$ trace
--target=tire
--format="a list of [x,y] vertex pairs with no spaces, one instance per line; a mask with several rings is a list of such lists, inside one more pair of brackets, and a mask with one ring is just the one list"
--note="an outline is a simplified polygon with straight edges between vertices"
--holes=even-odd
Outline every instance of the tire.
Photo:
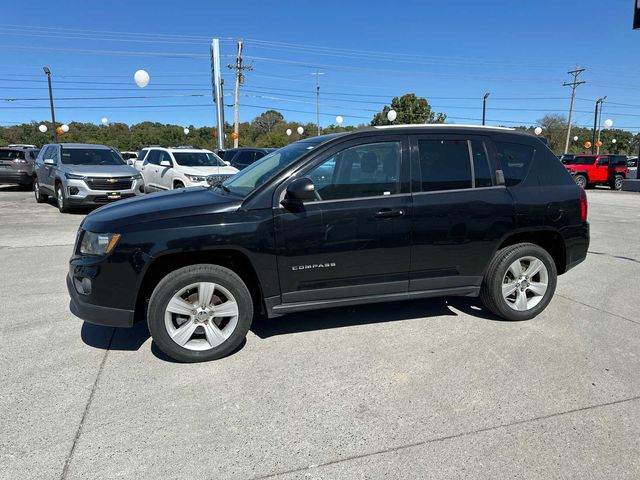
[[615,190],[619,190],[618,191],[622,189],[622,182],[625,178],[621,175],[615,175],[614,179],[611,185],[610,184],[611,189]]
[[56,183],[56,203],[60,212],[65,213],[69,212],[69,208],[66,196],[64,192],[64,188],[61,183]]
[[581,174],[577,174],[574,176],[574,180],[576,184],[584,189],[588,188],[588,180],[586,176]]
[[174,182],[173,185],[173,189],[176,189],[185,188],[184,184],[181,182]]
[[[513,321],[526,320],[533,318],[545,309],[551,300],[555,291],[557,280],[557,272],[555,263],[547,251],[537,245],[529,243],[521,243],[505,247],[498,251],[490,263],[485,274],[481,288],[480,297],[484,306],[496,315],[504,319]],[[528,276],[527,272],[531,267],[538,270],[533,276]],[[515,278],[514,272],[519,264],[521,276]],[[543,290],[542,285],[547,285]]]
[[[199,264],[183,267],[170,273],[161,280],[152,293],[149,303],[147,318],[149,330],[154,341],[161,351],[177,361],[190,363],[214,360],[229,355],[241,344],[250,328],[253,318],[253,300],[247,287],[240,277],[231,270],[217,265],[205,264]],[[218,317],[215,314],[216,308],[230,314]],[[207,298],[211,299],[203,308],[197,304]],[[201,285],[210,286],[203,289]]]
[[36,176],[34,179],[33,189],[35,197],[36,202],[39,203],[43,203],[47,201],[48,197],[48,195],[44,194],[41,193],[39,182]]

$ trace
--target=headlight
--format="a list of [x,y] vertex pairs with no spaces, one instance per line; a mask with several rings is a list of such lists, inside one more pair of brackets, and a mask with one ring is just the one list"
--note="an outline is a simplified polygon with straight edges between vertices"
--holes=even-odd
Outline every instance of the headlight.
[[79,180],[84,180],[86,176],[80,175],[69,173],[65,173],[65,177],[68,179]]
[[97,255],[104,256],[114,249],[120,238],[120,234],[104,233],[97,233],[86,231],[83,234],[80,246],[80,253],[88,255]]
[[207,180],[207,177],[198,175],[193,175],[185,174],[186,177],[192,182],[203,182]]
[[229,175],[211,175],[207,177],[206,176],[206,180],[210,186],[216,186],[222,183],[230,177]]

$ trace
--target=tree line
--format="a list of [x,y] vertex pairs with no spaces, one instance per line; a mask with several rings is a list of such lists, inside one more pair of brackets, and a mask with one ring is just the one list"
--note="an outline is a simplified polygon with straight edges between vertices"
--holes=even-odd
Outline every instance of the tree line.
[[[184,126],[151,122],[143,122],[131,125],[116,123],[105,125],[81,122],[70,122],[68,133],[58,137],[61,142],[93,143],[113,146],[123,151],[131,150],[136,151],[148,145],[164,145],[169,146],[188,145],[211,149],[216,149],[215,128],[188,126],[189,133],[185,135]],[[239,123],[239,146],[273,147],[278,148],[300,139],[317,135],[317,125],[310,123],[303,124],[287,121],[279,111],[268,110],[248,122]],[[433,111],[427,99],[409,93],[395,98],[374,115],[369,125],[442,123],[446,122],[446,114]],[[0,146],[17,143],[35,144],[39,146],[52,141],[52,125],[48,121],[33,122],[0,128]],[[602,129],[600,136],[602,143],[601,152],[632,154],[637,153],[640,142],[640,135],[620,129]],[[546,139],[550,148],[557,153],[563,153],[566,136],[567,121],[563,115],[547,115],[536,122],[543,130],[541,136]],[[569,153],[588,153],[589,149],[583,146],[586,141],[592,141],[592,129],[573,126],[570,138]],[[348,131],[368,126],[364,124],[345,127],[333,124],[322,128],[322,133],[330,133]],[[225,148],[232,148],[233,141],[230,136],[234,126],[225,124]],[[534,126],[520,126],[515,128],[534,134]],[[393,109],[398,115],[392,123],[386,115]],[[42,134],[37,127],[44,124],[49,130]],[[303,128],[303,134],[297,133],[298,126]],[[574,136],[578,137],[577,141],[573,140]]]

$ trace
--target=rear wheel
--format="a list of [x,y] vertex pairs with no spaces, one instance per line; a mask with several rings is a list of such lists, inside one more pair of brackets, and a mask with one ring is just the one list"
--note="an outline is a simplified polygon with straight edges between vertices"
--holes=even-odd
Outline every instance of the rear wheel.
[[43,203],[47,201],[48,197],[48,195],[41,193],[39,182],[36,176],[34,179],[33,188],[35,199],[37,203]]
[[69,210],[68,201],[64,192],[64,188],[60,182],[56,186],[56,200],[58,209],[62,213],[67,213]]
[[544,310],[549,303],[555,291],[557,278],[557,272],[555,264],[549,253],[538,245],[527,243],[522,243],[503,248],[497,252],[490,264],[485,275],[481,289],[481,299],[485,307],[497,315],[507,320],[526,320],[534,317]]
[[588,182],[586,175],[578,174],[574,176],[574,180],[577,185],[583,188],[587,188]]
[[231,270],[217,265],[200,264],[189,266],[173,271],[160,281],[150,299],[147,319],[150,332],[154,341],[163,352],[176,360],[184,362],[198,362],[218,359],[231,353],[241,344],[251,325],[253,317],[253,301],[248,289],[240,277]]
[[624,178],[622,175],[616,175],[614,178],[614,180],[611,185],[611,188],[615,190],[621,190],[622,188],[622,182]]

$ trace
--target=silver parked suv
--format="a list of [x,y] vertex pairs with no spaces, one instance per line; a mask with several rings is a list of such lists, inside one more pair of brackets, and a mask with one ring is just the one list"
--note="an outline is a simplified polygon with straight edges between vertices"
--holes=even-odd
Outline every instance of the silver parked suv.
[[34,190],[36,201],[40,203],[45,202],[48,196],[55,196],[60,211],[65,212],[75,206],[87,206],[98,205],[125,198],[144,194],[144,183],[140,174],[125,162],[113,148],[101,145],[85,144],[49,144],[42,148],[35,162],[34,175]]
[[33,171],[34,161],[38,153],[38,149],[30,145],[11,145],[7,147],[0,147],[0,184],[17,184],[26,187],[31,187],[33,180]]

